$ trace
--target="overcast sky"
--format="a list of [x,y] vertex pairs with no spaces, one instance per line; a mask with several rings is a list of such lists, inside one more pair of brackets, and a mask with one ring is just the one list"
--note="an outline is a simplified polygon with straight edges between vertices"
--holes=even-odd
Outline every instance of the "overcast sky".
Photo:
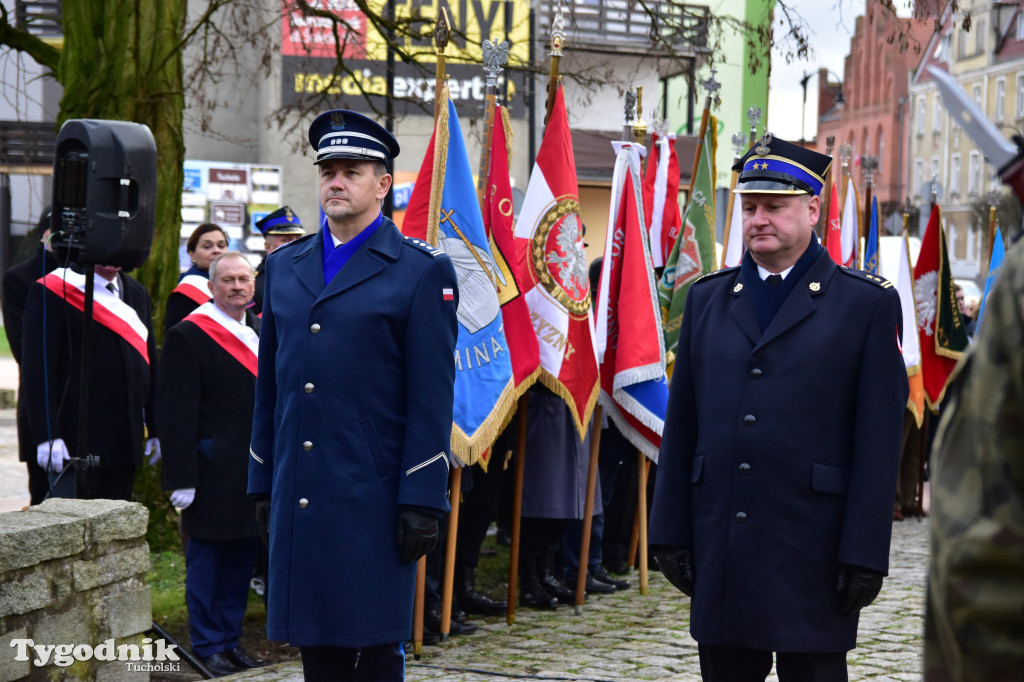
[[[815,138],[817,103],[818,77],[814,76],[808,81],[806,115],[802,118],[800,108],[803,97],[802,78],[807,73],[816,72],[819,67],[828,68],[836,74],[834,80],[844,78],[844,60],[849,50],[856,17],[864,13],[865,0],[789,0],[788,4],[797,10],[808,25],[814,54],[806,61],[797,61],[787,64],[779,49],[773,49],[769,93],[768,116],[769,130],[784,139],[797,140],[801,138],[801,118],[805,119],[804,138],[811,139]],[[776,36],[779,32],[779,12],[776,11]],[[897,5],[905,4],[897,0]]]

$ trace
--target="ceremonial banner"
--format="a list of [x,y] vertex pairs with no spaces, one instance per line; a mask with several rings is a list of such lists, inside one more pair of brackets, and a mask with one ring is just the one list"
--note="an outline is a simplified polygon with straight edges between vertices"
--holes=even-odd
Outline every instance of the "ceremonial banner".
[[532,385],[540,373],[540,352],[537,337],[534,331],[522,284],[530,279],[528,273],[523,268],[527,266],[520,258],[526,251],[517,252],[513,230],[513,203],[509,173],[512,139],[508,113],[504,107],[496,106],[490,142],[489,168],[483,218],[496,268],[498,294],[513,373],[514,385],[514,397],[518,398]]
[[[404,235],[434,244],[447,253],[455,267],[459,289],[458,321],[459,330],[455,355],[456,370],[452,451],[465,465],[479,462],[505,425],[514,403],[511,359],[502,326],[501,311],[495,282],[496,269],[485,231],[470,164],[454,105],[445,89],[442,95],[447,106],[442,108],[412,195],[403,226]],[[448,297],[453,292],[438,292]]]
[[975,327],[975,336],[980,331],[983,311],[988,297],[994,285],[1005,259],[1005,250],[1001,233],[999,228],[997,227],[994,234],[994,238],[984,292],[978,307],[978,315]]
[[714,270],[714,236],[715,202],[714,192],[716,139],[717,120],[712,116],[708,120],[705,136],[683,219],[683,231],[672,250],[658,286],[658,293],[664,324],[665,348],[669,355],[668,362],[673,361],[681,324],[686,295],[690,284],[701,276]]
[[964,322],[957,305],[941,222],[940,208],[936,204],[932,210],[923,239],[914,274],[913,292],[916,305],[918,327],[922,361],[922,371],[925,395],[929,405],[935,410],[943,398],[949,375],[968,344]]
[[907,234],[904,230],[901,242],[901,248],[895,285],[901,301],[903,325],[902,352],[907,371],[910,390],[907,407],[913,413],[917,426],[921,427],[924,415],[925,397],[921,364],[921,346],[919,337],[916,332],[917,322],[912,271]]
[[722,263],[723,267],[734,267],[740,265],[745,248],[742,235],[742,203],[740,194],[733,194],[730,220],[727,243],[725,243]]
[[849,177],[842,216],[841,239],[841,260],[838,264],[856,268],[856,250],[859,237],[859,203],[853,179]]
[[[133,308],[107,289],[101,286],[94,288],[93,309],[93,320],[123,339],[140,354],[147,364],[151,361],[148,354],[148,340],[149,330]],[[38,280],[49,290],[83,313],[85,309],[85,292],[86,284],[85,275],[66,268],[58,268]]]
[[581,440],[585,434],[599,391],[598,374],[587,260],[584,248],[579,211],[578,187],[571,140],[562,88],[560,84],[556,91],[552,110],[529,181],[523,205],[515,225],[515,236],[528,241],[521,242],[530,280],[522,282],[540,349],[541,382],[564,399],[571,409]]
[[620,431],[649,458],[657,462],[668,399],[668,387],[664,357],[664,344],[649,245],[642,222],[643,213],[640,186],[640,146],[626,142],[612,142],[618,152],[613,172],[607,233],[599,291],[596,301],[597,320],[596,327],[601,383],[601,403]]
[[663,267],[679,234],[682,222],[678,203],[679,183],[680,177],[678,159],[675,147],[676,134],[670,133],[663,138],[654,133],[651,152],[643,182],[643,191],[644,223],[647,227],[652,261],[655,268]]
[[873,274],[879,274],[878,227],[878,214],[877,197],[872,197],[871,213],[869,227],[867,235],[862,269]]
[[844,261],[842,255],[842,228],[840,218],[838,192],[834,181],[829,184],[830,197],[828,204],[828,212],[826,229],[827,233],[825,240],[827,250],[833,261],[838,265],[843,265]]

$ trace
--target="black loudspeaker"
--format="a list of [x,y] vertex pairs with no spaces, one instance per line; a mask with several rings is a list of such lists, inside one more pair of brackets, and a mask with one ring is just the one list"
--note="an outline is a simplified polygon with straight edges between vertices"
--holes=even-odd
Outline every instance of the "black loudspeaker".
[[72,262],[82,265],[105,265],[133,269],[145,263],[152,247],[156,202],[156,145],[150,129],[143,124],[110,120],[75,119],[64,122],[56,140],[51,224],[53,231],[52,246],[59,263]]

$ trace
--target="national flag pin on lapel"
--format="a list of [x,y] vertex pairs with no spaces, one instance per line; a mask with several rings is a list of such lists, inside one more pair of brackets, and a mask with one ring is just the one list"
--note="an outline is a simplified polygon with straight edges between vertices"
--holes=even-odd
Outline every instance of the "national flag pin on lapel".
[[443,300],[448,301],[453,301],[454,297],[453,288],[443,288],[442,291],[443,296]]

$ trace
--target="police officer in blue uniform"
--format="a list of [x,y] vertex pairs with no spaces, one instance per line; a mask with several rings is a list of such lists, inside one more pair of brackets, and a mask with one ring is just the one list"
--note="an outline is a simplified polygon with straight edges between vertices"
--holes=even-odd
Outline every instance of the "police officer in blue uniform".
[[255,291],[252,306],[252,312],[258,316],[262,313],[264,292],[266,261],[270,254],[281,246],[295,240],[304,235],[305,231],[298,216],[287,206],[282,206],[264,217],[255,223],[255,227],[264,235],[264,246],[266,255],[256,268],[254,273]]
[[453,408],[458,294],[455,271],[446,254],[418,240],[404,238],[392,221],[381,215],[381,203],[393,183],[387,167],[400,150],[397,141],[375,121],[351,111],[335,110],[316,117],[308,133],[319,170],[319,195],[326,222],[319,231],[279,248],[267,260],[248,491],[269,534],[270,564],[267,632],[269,639],[300,647],[306,680],[400,680],[404,678],[404,642],[410,637],[416,560],[436,544],[439,518],[448,510],[447,488]]
[[901,312],[899,297],[890,283],[873,275],[836,266],[812,233],[820,211],[819,196],[831,158],[767,135],[733,168],[740,171],[736,192],[741,194],[745,252],[741,265],[705,276],[689,289],[679,342],[648,535],[653,554],[669,581],[691,598],[691,633],[698,643],[703,680],[764,681],[775,662],[781,682],[847,680],[846,651],[855,648],[859,610],[875,600],[888,567],[892,500],[895,491],[908,382],[900,350]]

